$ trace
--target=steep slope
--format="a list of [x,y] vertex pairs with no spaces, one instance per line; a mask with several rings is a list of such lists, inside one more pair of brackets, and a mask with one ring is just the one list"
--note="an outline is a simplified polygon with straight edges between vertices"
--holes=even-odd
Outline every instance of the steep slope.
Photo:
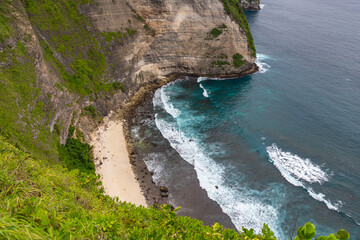
[[[0,98],[2,113],[1,127],[2,133],[29,151],[45,157],[57,158],[56,139],[60,137],[60,143],[64,144],[68,135],[68,128],[72,122],[76,129],[74,134],[83,135],[85,140],[89,141],[89,134],[104,115],[121,107],[140,87],[152,82],[166,79],[170,75],[233,76],[255,71],[255,50],[245,16],[236,0],[191,0],[187,1],[135,0],[130,1],[120,0],[43,0],[1,0],[1,33],[0,50],[3,93]],[[96,113],[91,114],[84,108],[92,104]],[[7,106],[13,110],[8,112]]]

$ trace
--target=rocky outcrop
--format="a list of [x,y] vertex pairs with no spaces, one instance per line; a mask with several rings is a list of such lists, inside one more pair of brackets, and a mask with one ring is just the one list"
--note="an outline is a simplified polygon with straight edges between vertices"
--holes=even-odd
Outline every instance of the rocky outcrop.
[[257,11],[261,9],[260,6],[260,0],[239,0],[242,6],[245,11]]

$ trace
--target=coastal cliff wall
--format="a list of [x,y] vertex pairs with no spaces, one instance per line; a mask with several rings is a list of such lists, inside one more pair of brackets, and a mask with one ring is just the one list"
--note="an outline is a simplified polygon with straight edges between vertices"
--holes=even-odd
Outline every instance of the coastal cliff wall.
[[[73,1],[1,0],[0,17],[2,25],[0,29],[1,82],[3,93],[1,99],[1,131],[24,148],[52,158],[57,158],[57,138],[64,144],[67,138],[69,125],[76,129],[70,133],[89,142],[89,133],[98,122],[112,110],[119,109],[143,86],[151,82],[165,79],[171,74],[209,76],[236,76],[255,70],[255,50],[249,43],[251,36],[248,27],[239,25],[240,17],[236,18],[227,13],[243,14],[231,1],[191,0],[183,1],[167,0],[85,0]],[[224,2],[228,2],[227,9],[224,8]]]

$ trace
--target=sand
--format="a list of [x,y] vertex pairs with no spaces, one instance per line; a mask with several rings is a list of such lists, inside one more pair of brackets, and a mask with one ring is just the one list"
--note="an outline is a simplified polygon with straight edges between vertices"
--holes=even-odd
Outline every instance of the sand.
[[135,176],[130,163],[126,145],[126,141],[124,135],[122,122],[119,120],[104,120],[104,122],[94,134],[92,143],[96,169],[96,173],[100,174],[102,183],[106,193],[107,194],[112,197],[117,197],[122,201],[130,202],[136,205],[140,205],[147,206],[144,195],[142,193],[138,182],[136,181]]

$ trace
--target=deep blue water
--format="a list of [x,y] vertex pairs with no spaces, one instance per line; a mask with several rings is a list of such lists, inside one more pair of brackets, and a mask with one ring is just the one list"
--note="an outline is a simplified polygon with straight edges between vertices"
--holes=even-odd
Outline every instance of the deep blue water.
[[297,227],[308,221],[315,223],[319,234],[328,234],[342,228],[348,230],[354,239],[360,239],[360,29],[360,2],[356,0],[272,0],[263,0],[264,8],[259,12],[249,12],[247,16],[257,49],[260,72],[238,79],[219,80],[203,79],[181,79],[157,91],[154,97],[155,122],[158,129],[185,161],[193,165],[202,188],[206,190],[209,197],[218,203],[237,228],[244,226],[259,230],[264,222],[268,223],[281,239],[289,239],[298,214]]

